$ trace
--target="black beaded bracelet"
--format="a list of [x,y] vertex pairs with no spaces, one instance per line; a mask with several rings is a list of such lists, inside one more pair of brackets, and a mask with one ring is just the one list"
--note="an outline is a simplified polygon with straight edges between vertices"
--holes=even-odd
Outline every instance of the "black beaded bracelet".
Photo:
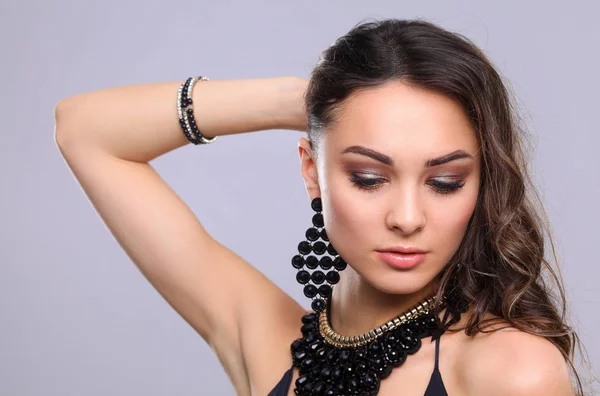
[[196,82],[200,80],[205,81],[210,79],[205,76],[199,76],[197,77],[189,77],[186,81],[182,83],[178,91],[178,96],[177,109],[179,118],[179,122],[185,135],[189,141],[196,145],[203,144],[208,144],[214,142],[217,138],[217,136],[210,138],[203,136],[198,127],[193,114],[194,110],[193,108],[192,91]]

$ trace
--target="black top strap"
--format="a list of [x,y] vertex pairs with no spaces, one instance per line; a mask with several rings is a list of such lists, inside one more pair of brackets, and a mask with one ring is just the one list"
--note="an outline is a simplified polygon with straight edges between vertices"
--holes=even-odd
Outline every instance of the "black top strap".
[[290,387],[293,376],[293,366],[286,371],[284,375],[280,381],[275,387],[267,396],[283,396],[287,395]]
[[436,337],[435,355],[435,363],[434,370],[439,370],[439,350],[440,338],[442,337],[438,337],[437,339]]

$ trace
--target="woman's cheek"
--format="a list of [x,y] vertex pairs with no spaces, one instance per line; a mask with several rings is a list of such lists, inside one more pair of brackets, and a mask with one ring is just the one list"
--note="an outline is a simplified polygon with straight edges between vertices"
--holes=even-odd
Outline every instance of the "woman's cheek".
[[453,235],[462,240],[462,235],[465,231],[473,212],[475,204],[476,198],[468,197],[466,200],[464,196],[463,197],[459,197],[451,202],[445,202],[449,205],[440,205],[439,201],[432,204],[435,208],[431,213],[434,215],[429,219],[428,224],[436,234],[439,232],[446,235]]

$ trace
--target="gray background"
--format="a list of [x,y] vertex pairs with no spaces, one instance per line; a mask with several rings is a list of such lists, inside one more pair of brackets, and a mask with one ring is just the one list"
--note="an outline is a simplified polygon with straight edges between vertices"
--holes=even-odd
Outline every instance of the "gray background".
[[[600,295],[598,257],[600,210],[598,135],[599,6],[596,1],[379,1],[182,1],[174,2],[120,1],[84,2],[1,1],[0,7],[0,40],[2,52],[0,88],[0,395],[230,395],[235,394],[215,356],[200,337],[173,311],[136,269],[102,223],[64,163],[54,143],[54,105],[69,95],[113,86],[182,79],[202,73],[215,80],[290,75],[308,76],[321,51],[363,18],[422,17],[470,37],[492,58],[519,98],[523,119],[536,139],[532,168],[554,229],[575,327],[587,347],[594,369],[600,365],[600,341],[595,333],[600,326]],[[191,207],[211,234],[257,267],[307,307],[289,262],[309,222],[311,211],[299,171],[296,144],[302,133],[289,131],[266,131],[229,137],[207,147],[188,146],[157,159],[152,164]]]

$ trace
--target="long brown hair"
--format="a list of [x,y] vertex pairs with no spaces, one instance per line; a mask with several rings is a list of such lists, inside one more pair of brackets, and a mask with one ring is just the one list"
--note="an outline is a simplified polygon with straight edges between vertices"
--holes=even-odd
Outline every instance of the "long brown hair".
[[[386,19],[357,25],[323,52],[318,63],[313,70],[305,97],[308,120],[308,137],[314,152],[318,155],[320,138],[327,128],[338,119],[345,99],[361,90],[378,86],[389,81],[399,81],[444,94],[460,103],[474,126],[482,154],[480,189],[477,204],[460,246],[439,276],[437,302],[443,296],[451,301],[464,303],[441,322],[444,330],[459,319],[457,310],[463,310],[466,303],[473,310],[463,330],[468,335],[499,330],[485,330],[496,318],[523,331],[544,337],[556,345],[568,363],[577,384],[578,394],[583,394],[582,385],[573,363],[576,345],[582,346],[578,336],[566,322],[566,297],[559,268],[554,269],[545,256],[545,236],[549,239],[554,263],[557,259],[549,225],[538,195],[529,176],[523,148],[525,133],[517,119],[515,105],[500,75],[483,52],[467,38],[423,20]],[[553,291],[547,283],[550,279],[557,286]]]

